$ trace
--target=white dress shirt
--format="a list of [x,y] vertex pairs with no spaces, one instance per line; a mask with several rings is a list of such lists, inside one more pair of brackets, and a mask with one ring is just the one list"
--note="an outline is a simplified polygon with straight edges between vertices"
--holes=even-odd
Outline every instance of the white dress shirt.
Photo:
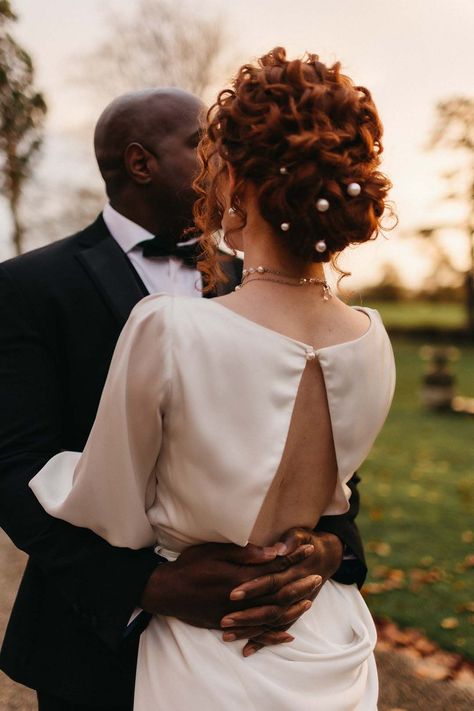
[[[154,235],[118,212],[108,203],[103,209],[103,218],[110,233],[127,256],[150,294],[165,292],[172,295],[196,297],[202,297],[202,278],[199,271],[183,264],[182,260],[176,257],[144,257],[139,243],[144,241],[154,239]],[[132,623],[142,611],[140,607],[135,609],[128,622],[126,635],[129,631]]]
[[197,297],[202,297],[202,278],[199,271],[183,264],[181,259],[173,256],[169,257],[144,257],[139,243],[154,238],[153,234],[116,211],[111,205],[107,204],[103,211],[103,218],[112,236],[127,256],[150,294],[166,292],[171,295]]

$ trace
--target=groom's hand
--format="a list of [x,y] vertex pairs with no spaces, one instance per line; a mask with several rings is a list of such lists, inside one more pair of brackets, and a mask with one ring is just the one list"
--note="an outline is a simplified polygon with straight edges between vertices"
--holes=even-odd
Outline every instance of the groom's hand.
[[[220,629],[222,618],[239,613],[248,608],[248,617],[243,617],[239,623],[252,628],[254,635],[268,631],[268,601],[272,599],[272,609],[277,610],[280,624],[288,624],[302,614],[321,579],[307,572],[302,563],[315,554],[313,542],[299,544],[295,538],[288,539],[287,550],[281,555],[282,545],[263,548],[249,544],[244,548],[231,544],[210,543],[192,546],[183,551],[176,561],[158,566],[150,577],[140,602],[142,608],[151,613],[172,616],[196,627]],[[230,596],[233,589],[241,590],[243,584],[256,579],[271,580],[273,585],[271,597],[264,591],[255,594],[245,592]]]
[[[319,575],[322,579],[322,584],[336,572],[342,561],[343,545],[339,538],[333,534],[301,528],[293,528],[281,537],[281,543],[287,546],[288,556],[302,546],[313,545],[313,552],[301,561],[292,565],[278,575],[268,574],[240,586],[232,591],[231,598],[236,599],[252,600],[254,608],[232,615],[233,627],[226,632],[223,639],[249,639],[243,650],[244,656],[249,656],[264,646],[293,641],[293,637],[286,632],[291,626],[311,604],[321,589],[321,585],[317,585],[311,593],[301,602],[306,603],[307,607],[301,611],[294,607],[282,613],[279,603],[286,598],[290,599],[295,581],[303,580],[312,575]],[[263,632],[252,624],[258,615],[260,625],[264,614],[264,624],[268,628]]]

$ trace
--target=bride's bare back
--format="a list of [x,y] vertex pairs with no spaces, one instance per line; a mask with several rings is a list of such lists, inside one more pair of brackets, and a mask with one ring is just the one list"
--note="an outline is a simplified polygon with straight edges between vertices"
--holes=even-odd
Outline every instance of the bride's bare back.
[[[216,299],[223,305],[266,328],[270,329],[313,347],[314,351],[308,350],[308,360],[299,385],[286,442],[279,468],[266,496],[250,536],[250,541],[258,545],[271,545],[288,529],[295,526],[314,528],[333,495],[337,477],[337,464],[327,397],[323,374],[316,356],[317,349],[357,339],[367,331],[369,324],[366,314],[347,306],[337,299],[327,302],[321,301],[319,293],[293,294],[293,289],[280,301],[274,291],[270,300],[263,292],[269,285],[262,284],[249,291]],[[262,292],[257,295],[256,288],[262,288]]]

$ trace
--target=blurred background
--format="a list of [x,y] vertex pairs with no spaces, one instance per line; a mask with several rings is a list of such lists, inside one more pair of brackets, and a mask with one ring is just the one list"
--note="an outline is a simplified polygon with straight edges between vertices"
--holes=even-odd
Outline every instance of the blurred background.
[[[254,59],[277,44],[285,46],[290,57],[316,51],[324,62],[341,61],[345,72],[371,90],[385,126],[383,168],[394,183],[392,198],[400,222],[378,240],[347,251],[340,264],[353,274],[342,283],[342,298],[379,309],[391,334],[398,368],[398,385],[390,418],[361,473],[363,510],[359,519],[371,569],[364,593],[380,627],[381,653],[400,648],[426,679],[470,683],[469,660],[474,660],[474,17],[473,0],[313,0],[240,0],[231,4],[220,0],[68,0],[59,3],[54,0],[0,0],[0,185],[0,261],[65,236],[90,223],[104,206],[104,193],[92,150],[92,131],[99,113],[113,97],[130,89],[175,84],[196,92],[210,104],[241,63]],[[22,565],[8,558],[13,578]],[[5,592],[4,608],[9,606],[13,592]]]

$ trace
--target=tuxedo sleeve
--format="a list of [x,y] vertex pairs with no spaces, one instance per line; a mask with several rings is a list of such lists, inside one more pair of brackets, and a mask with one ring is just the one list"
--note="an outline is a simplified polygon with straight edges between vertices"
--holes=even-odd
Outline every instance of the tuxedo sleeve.
[[28,486],[30,480],[61,448],[61,432],[64,405],[59,366],[54,346],[48,344],[41,332],[41,324],[7,272],[0,266],[0,524],[18,548],[26,552],[68,603],[72,611],[111,648],[118,648],[123,642],[123,636],[129,617],[136,606],[149,577],[161,560],[150,548],[135,550],[114,547],[90,530],[73,526],[46,513]]
[[315,530],[332,533],[339,537],[344,545],[344,556],[340,567],[332,577],[336,581],[345,584],[351,584],[356,583],[360,589],[367,574],[367,569],[361,537],[355,519],[359,513],[360,501],[358,486],[361,478],[355,473],[347,485],[351,488],[350,507],[345,514],[326,516],[321,517]]

